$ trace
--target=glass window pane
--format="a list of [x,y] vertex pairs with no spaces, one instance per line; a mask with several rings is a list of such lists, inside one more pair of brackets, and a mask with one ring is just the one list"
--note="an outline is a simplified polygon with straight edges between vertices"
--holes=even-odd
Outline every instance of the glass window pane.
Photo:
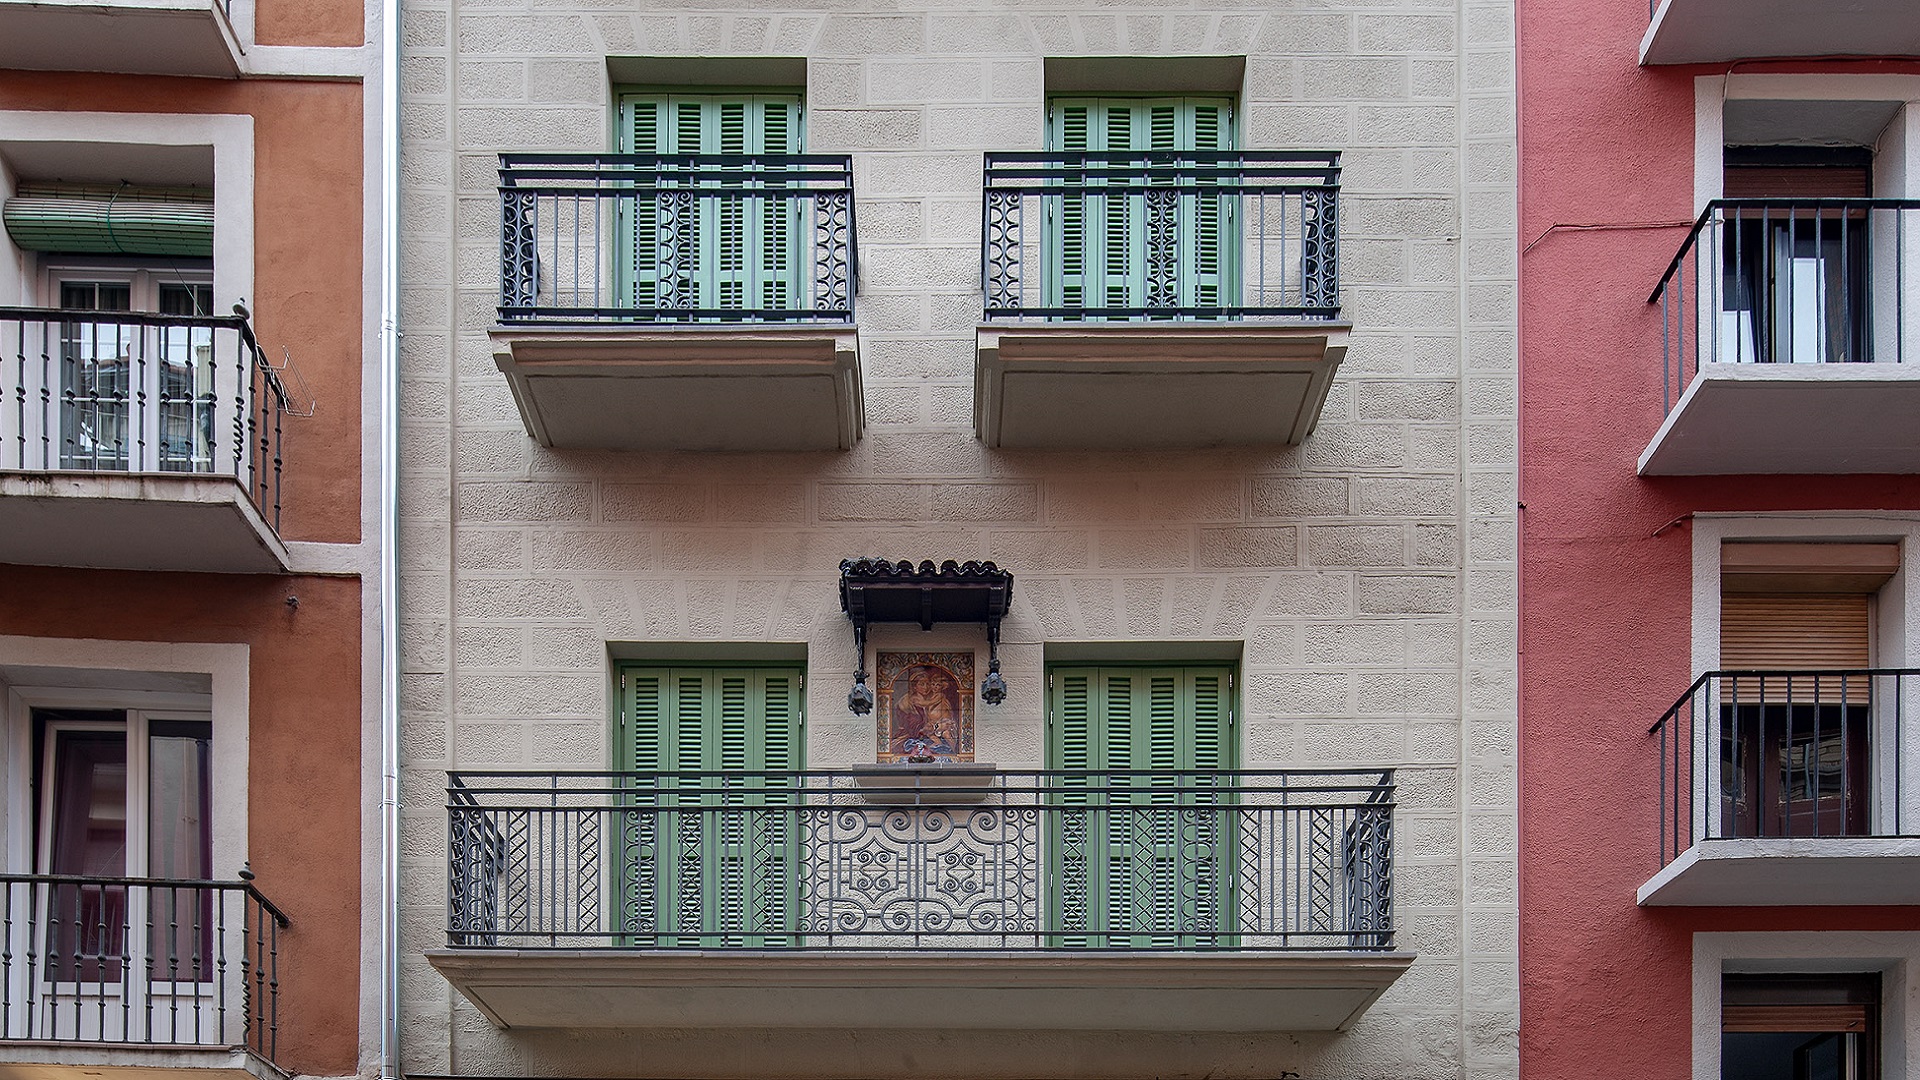
[[[123,731],[55,731],[51,835],[47,868],[52,874],[113,878],[127,874],[127,754]],[[48,900],[47,971],[52,981],[114,981],[119,978],[126,931],[126,896],[124,886],[84,883],[53,886]]]

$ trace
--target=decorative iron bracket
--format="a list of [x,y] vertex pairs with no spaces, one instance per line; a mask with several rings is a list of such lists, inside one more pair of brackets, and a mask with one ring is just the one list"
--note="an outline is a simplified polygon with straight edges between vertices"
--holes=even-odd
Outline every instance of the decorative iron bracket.
[[872,711],[873,693],[866,685],[865,648],[868,628],[871,623],[916,623],[925,631],[938,623],[980,623],[986,627],[989,650],[989,671],[979,690],[987,704],[999,704],[1006,696],[1006,684],[1000,673],[997,652],[1001,622],[1010,604],[1013,575],[990,562],[948,560],[940,564],[865,558],[842,560],[840,590],[842,608],[853,624],[857,655],[855,683],[849,695],[849,707],[857,716]]

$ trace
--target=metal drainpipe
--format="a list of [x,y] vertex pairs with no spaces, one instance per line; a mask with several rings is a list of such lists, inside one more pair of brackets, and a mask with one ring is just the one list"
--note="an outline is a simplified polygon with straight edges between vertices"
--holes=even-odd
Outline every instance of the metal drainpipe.
[[400,948],[399,933],[399,675],[397,558],[398,542],[398,479],[397,470],[399,363],[399,88],[400,0],[384,0],[382,7],[381,57],[381,175],[380,519],[381,809],[381,989],[380,1078],[398,1080],[402,1076],[398,1016]]

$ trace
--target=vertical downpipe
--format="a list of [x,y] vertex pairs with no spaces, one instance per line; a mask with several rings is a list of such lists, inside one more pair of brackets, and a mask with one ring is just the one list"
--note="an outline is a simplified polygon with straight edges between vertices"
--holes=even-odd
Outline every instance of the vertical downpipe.
[[380,488],[380,577],[381,899],[380,1080],[397,1080],[401,1075],[398,1005],[399,975],[399,755],[397,555],[398,545],[398,483],[397,470],[399,359],[398,353],[399,107],[400,0],[383,0],[381,35],[381,181]]

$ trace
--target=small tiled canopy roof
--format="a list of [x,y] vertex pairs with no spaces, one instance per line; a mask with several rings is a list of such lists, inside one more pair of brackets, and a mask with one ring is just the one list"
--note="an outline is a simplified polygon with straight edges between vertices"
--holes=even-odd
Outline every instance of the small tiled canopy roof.
[[936,623],[984,623],[996,629],[1011,599],[1012,575],[989,561],[946,561],[937,565],[929,559],[916,565],[910,561],[872,558],[842,560],[840,592],[843,609],[859,628],[875,622],[912,622],[928,630]]

